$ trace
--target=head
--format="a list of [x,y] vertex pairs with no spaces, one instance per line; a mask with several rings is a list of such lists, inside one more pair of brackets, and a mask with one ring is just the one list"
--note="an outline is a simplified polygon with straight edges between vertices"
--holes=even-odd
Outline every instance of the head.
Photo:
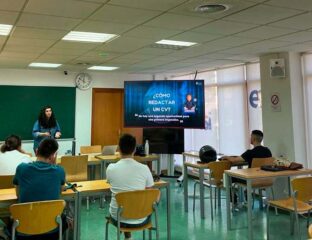
[[192,99],[192,95],[191,94],[187,94],[186,99],[188,100],[186,101],[191,101]]
[[119,150],[122,156],[123,155],[133,155],[135,151],[136,147],[136,141],[135,137],[129,134],[124,134],[120,137],[119,142]]
[[56,157],[58,148],[58,144],[56,140],[51,138],[46,138],[48,139],[45,139],[40,143],[36,153],[38,159],[43,160],[49,163],[54,164],[56,161]]
[[257,145],[261,144],[261,143],[263,139],[263,132],[259,130],[253,130],[251,134],[251,144],[253,145]]
[[41,109],[38,119],[40,124],[41,125],[46,128],[56,127],[56,122],[54,114],[51,106],[46,106]]
[[21,148],[21,138],[18,136],[15,135],[11,135],[5,139],[5,143],[1,146],[1,152],[3,153],[7,151],[20,150]]

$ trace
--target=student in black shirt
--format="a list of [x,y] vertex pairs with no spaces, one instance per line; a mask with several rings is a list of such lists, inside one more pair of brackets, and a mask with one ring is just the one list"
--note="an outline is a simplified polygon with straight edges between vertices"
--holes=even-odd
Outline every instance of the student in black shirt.
[[246,151],[240,156],[230,157],[232,156],[224,156],[223,155],[222,160],[227,160],[231,162],[239,162],[244,161],[248,162],[248,167],[250,168],[252,163],[252,159],[255,158],[263,158],[272,157],[272,154],[269,148],[262,146],[261,143],[263,139],[263,135],[262,131],[258,130],[253,130],[251,134],[251,140],[250,138],[251,143],[254,147],[255,148]]

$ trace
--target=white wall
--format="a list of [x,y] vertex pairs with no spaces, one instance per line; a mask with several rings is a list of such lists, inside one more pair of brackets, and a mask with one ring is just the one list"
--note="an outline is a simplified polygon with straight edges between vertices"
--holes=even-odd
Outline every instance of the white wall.
[[[123,88],[123,82],[126,80],[149,80],[153,77],[149,75],[141,75],[106,72],[93,72],[89,72],[93,80],[92,86],[89,90],[83,91],[76,89],[76,114],[75,121],[76,153],[78,153],[81,145],[90,145],[91,141],[91,127],[92,105],[92,88],[119,88]],[[52,70],[32,70],[10,69],[0,69],[0,85],[10,85],[33,86],[65,86],[74,87],[74,79],[78,72],[72,72],[67,75],[64,75],[63,71]],[[59,154],[64,154],[67,150],[71,150],[71,142],[62,141],[60,144]],[[27,151],[32,152],[32,143],[25,143],[22,147]]]

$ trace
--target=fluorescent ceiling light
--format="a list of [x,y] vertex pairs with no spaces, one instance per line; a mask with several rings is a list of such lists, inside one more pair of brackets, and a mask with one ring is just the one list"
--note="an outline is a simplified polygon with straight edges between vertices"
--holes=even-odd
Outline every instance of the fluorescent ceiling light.
[[35,67],[50,68],[56,68],[62,65],[63,64],[51,63],[41,63],[36,62],[29,64],[29,67]]
[[177,41],[172,40],[168,40],[162,39],[164,40],[161,40],[155,43],[160,44],[168,45],[181,46],[185,46],[187,47],[192,46],[198,43],[193,42]]
[[9,35],[9,33],[10,33],[13,26],[14,25],[0,24],[0,35]]
[[70,32],[61,39],[64,40],[72,41],[91,42],[100,42],[102,43],[112,39],[118,37],[118,35],[112,34],[103,33],[87,32],[72,31]]
[[94,66],[87,68],[90,70],[98,70],[109,71],[118,69],[120,67],[105,66]]

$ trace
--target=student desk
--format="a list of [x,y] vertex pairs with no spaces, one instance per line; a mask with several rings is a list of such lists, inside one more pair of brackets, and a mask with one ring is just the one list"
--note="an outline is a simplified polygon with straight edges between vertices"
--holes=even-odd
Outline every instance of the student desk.
[[[74,240],[77,240],[78,238],[77,233],[78,225],[77,227],[78,219],[78,194],[73,191],[74,190],[69,189],[67,190],[62,192],[62,196],[61,194],[62,199],[70,201],[74,200],[75,205],[74,210],[75,219],[74,220],[75,224],[74,225]],[[15,188],[11,188],[9,189],[0,189],[0,204],[3,205],[9,206],[12,204],[17,203],[16,189]]]
[[[188,167],[198,169],[199,173],[200,196],[200,208],[201,218],[205,219],[205,212],[204,214],[205,209],[204,204],[204,171],[205,169],[209,169],[208,164],[209,163],[188,162],[186,161],[186,157],[200,158],[199,157],[198,152],[185,152],[187,153],[183,153],[183,176],[184,196],[184,208],[185,212],[188,212],[188,176],[187,171]],[[235,166],[239,168],[248,165],[246,162],[236,162],[232,164],[233,168]]]
[[[101,179],[106,179],[106,170],[109,163],[115,163],[120,160],[120,156],[116,154],[117,155],[96,155],[95,158],[99,160],[101,163]],[[160,173],[160,158],[159,156],[155,154],[150,154],[152,155],[142,156],[134,156],[134,159],[139,162],[142,163],[157,161],[157,171],[156,169],[158,176]]]
[[[95,180],[93,181],[88,181],[76,182],[78,187],[76,189],[78,193],[78,208],[77,213],[78,211],[77,234],[78,240],[80,239],[81,216],[80,211],[81,213],[81,205],[82,199],[88,196],[104,196],[110,194],[110,184],[108,184],[106,180]],[[161,180],[157,182],[156,181],[154,187],[157,188],[161,189],[162,188],[166,188],[166,192],[167,214],[167,240],[171,240],[171,224],[170,203],[170,184],[167,182]]]
[[248,239],[251,240],[253,239],[252,218],[252,191],[251,184],[253,180],[258,179],[269,178],[288,177],[289,185],[289,195],[291,194],[290,189],[290,178],[301,175],[312,175],[312,169],[289,170],[276,172],[264,171],[259,168],[247,168],[249,169],[225,170],[225,182],[227,198],[226,202],[227,220],[227,229],[231,231],[231,225],[230,202],[230,194],[231,178],[233,177],[241,179],[247,181],[247,204],[248,212],[247,210],[248,233]]

